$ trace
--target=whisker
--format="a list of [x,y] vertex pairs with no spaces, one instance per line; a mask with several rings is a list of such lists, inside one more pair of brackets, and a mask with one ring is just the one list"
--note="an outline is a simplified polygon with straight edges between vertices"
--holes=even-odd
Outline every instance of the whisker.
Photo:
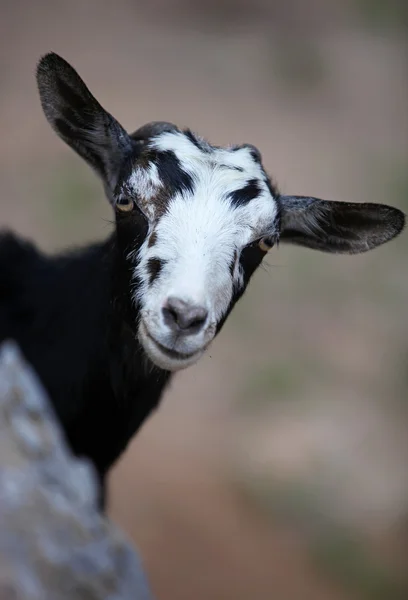
[[101,220],[106,224],[108,224],[115,225],[115,221],[105,218],[102,217]]
[[280,265],[268,263],[266,262],[267,263],[262,262],[260,266],[264,272],[268,274],[270,276],[272,276],[272,269],[275,269],[281,267],[285,267],[288,265]]
[[261,263],[261,268],[262,266],[265,270],[267,268],[265,267],[272,268],[276,268],[287,267],[287,265],[283,264],[274,264],[266,262],[262,262],[264,263]]

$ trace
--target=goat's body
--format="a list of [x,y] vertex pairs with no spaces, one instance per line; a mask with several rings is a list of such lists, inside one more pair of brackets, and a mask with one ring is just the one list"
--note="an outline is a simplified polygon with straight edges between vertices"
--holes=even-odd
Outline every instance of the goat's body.
[[169,122],[151,122],[130,134],[97,101],[75,70],[63,58],[51,53],[42,58],[37,69],[37,82],[44,115],[57,134],[98,173],[115,215],[115,232],[108,241],[68,254],[48,258],[12,234],[0,234],[0,341],[9,338],[16,340],[46,388],[74,453],[92,459],[103,484],[104,476],[149,414],[156,408],[171,373],[195,364],[213,341],[267,253],[278,240],[326,252],[353,254],[368,251],[396,237],[404,228],[405,216],[400,210],[384,205],[334,202],[303,196],[282,196],[263,167],[261,153],[250,144],[221,148]]
[[148,415],[157,405],[170,374],[154,367],[149,368],[133,329],[127,324],[120,291],[115,288],[114,270],[117,248],[114,238],[74,253],[52,257],[44,256],[32,246],[11,234],[0,234],[0,341],[10,338],[16,340],[28,361],[33,365],[50,397],[74,453],[91,458],[102,481],[107,471],[123,451],[131,438]]

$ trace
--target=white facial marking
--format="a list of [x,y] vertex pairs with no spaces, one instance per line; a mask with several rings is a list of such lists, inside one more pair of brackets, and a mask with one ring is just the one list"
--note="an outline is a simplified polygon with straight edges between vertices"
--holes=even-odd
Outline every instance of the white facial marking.
[[[144,168],[136,166],[128,183],[133,188],[136,198],[142,198],[143,209],[149,220],[149,233],[154,231],[155,243],[149,246],[149,235],[133,259],[136,263],[134,275],[137,282],[135,300],[140,303],[141,317],[139,336],[144,348],[154,363],[165,369],[176,370],[190,365],[200,357],[215,335],[217,326],[229,308],[234,292],[244,286],[243,269],[239,262],[241,252],[245,246],[263,236],[275,234],[277,204],[270,191],[265,173],[248,148],[224,149],[205,146],[201,149],[191,141],[186,134],[179,132],[167,132],[155,137],[149,147],[159,153],[170,151],[175,163],[175,174],[179,168],[191,178],[191,189],[184,187],[167,190],[160,178],[160,169],[153,163]],[[191,306],[201,307],[209,313],[203,325],[190,333],[172,328],[164,317],[163,309],[170,297],[179,299]],[[158,211],[154,201],[159,191],[168,193],[165,210]],[[151,261],[160,261],[160,270],[156,277],[151,277]],[[254,184],[253,198],[240,195],[240,190]]]
[[158,175],[157,167],[153,162],[146,168],[137,165],[132,172],[128,184],[130,188],[136,191],[139,199],[142,203],[141,207],[148,218],[152,219],[154,216],[154,206],[152,200],[163,186],[163,184]]

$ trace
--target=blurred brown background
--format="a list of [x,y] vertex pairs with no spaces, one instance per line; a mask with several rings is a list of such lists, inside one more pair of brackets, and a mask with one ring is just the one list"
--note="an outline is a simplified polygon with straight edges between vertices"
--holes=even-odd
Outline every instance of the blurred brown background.
[[[111,514],[138,544],[157,600],[346,600],[395,600],[407,597],[408,543],[408,324],[407,235],[389,245],[359,257],[337,257],[286,247],[273,251],[207,356],[197,366],[177,376],[158,413],[151,418],[114,471],[111,481]],[[406,210],[408,203],[408,4],[403,0],[190,0],[35,0],[0,1],[0,168],[1,186],[0,223],[35,239],[43,249],[52,250],[108,236],[110,212],[97,180],[84,163],[56,138],[42,116],[33,73],[39,56],[52,49],[75,66],[102,104],[131,131],[148,120],[169,120],[192,128],[216,144],[250,142],[260,147],[268,170],[286,193],[308,194],[330,199],[385,202]]]

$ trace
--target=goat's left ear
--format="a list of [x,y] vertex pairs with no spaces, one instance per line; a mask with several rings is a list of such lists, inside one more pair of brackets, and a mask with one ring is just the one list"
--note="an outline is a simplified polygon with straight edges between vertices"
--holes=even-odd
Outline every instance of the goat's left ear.
[[398,235],[405,226],[405,216],[400,210],[386,205],[369,203],[362,204],[328,201],[315,198],[296,196],[280,196],[281,214],[281,227],[280,240],[286,242],[326,252],[352,254],[363,253],[389,241]]
[[40,60],[37,69],[37,82],[42,106],[47,120],[60,137],[95,169],[102,178],[107,186],[113,189],[115,185],[119,169],[125,157],[132,147],[132,142],[129,136],[120,124],[99,104],[75,70],[62,58],[54,53],[49,53]]

